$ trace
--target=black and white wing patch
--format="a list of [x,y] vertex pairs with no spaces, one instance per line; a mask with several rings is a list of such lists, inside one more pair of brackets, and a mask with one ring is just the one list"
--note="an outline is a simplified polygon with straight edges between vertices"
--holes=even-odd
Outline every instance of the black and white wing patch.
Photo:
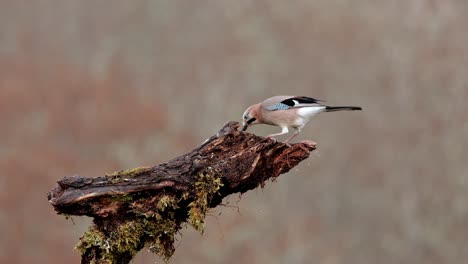
[[281,110],[285,110],[293,108],[304,107],[308,106],[319,105],[319,104],[322,100],[315,99],[310,97],[301,96],[299,97],[292,97],[284,100],[280,102],[265,108],[265,109],[270,111]]

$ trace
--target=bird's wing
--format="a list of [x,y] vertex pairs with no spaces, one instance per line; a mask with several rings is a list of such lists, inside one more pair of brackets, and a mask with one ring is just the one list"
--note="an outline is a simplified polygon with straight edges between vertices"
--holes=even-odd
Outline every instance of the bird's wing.
[[272,111],[281,110],[285,110],[293,108],[307,107],[316,106],[320,106],[320,102],[323,101],[309,97],[301,96],[276,96],[266,100],[262,103],[265,110]]

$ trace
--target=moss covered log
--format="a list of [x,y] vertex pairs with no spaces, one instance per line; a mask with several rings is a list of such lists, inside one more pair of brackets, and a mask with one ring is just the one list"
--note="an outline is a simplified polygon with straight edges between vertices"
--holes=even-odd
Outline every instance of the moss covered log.
[[238,131],[239,123],[230,121],[220,131],[194,150],[165,163],[156,166],[131,169],[93,178],[75,176],[62,178],[48,194],[48,199],[58,214],[68,215],[85,215],[93,218],[93,225],[85,233],[76,247],[81,253],[83,263],[129,263],[136,253],[146,246],[152,251],[167,261],[175,252],[174,243],[176,234],[184,224],[188,223],[198,231],[203,232],[206,214],[208,210],[220,204],[223,198],[233,193],[242,193],[264,185],[265,181],[287,172],[301,161],[309,156],[310,152],[315,149],[315,143],[308,141],[295,144],[291,146],[245,132]]

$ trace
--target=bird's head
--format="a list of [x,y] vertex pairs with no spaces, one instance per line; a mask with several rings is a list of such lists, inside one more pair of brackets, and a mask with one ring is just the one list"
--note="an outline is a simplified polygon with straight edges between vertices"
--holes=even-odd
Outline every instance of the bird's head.
[[243,126],[242,131],[246,131],[249,125],[259,124],[259,109],[260,105],[258,104],[250,106],[246,109],[243,115]]

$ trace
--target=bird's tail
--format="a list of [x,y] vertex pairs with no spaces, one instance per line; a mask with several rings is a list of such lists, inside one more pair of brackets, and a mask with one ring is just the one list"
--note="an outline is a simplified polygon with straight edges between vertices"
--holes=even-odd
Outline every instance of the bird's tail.
[[325,110],[326,112],[343,111],[349,111],[362,110],[362,108],[361,107],[351,106],[326,106]]

